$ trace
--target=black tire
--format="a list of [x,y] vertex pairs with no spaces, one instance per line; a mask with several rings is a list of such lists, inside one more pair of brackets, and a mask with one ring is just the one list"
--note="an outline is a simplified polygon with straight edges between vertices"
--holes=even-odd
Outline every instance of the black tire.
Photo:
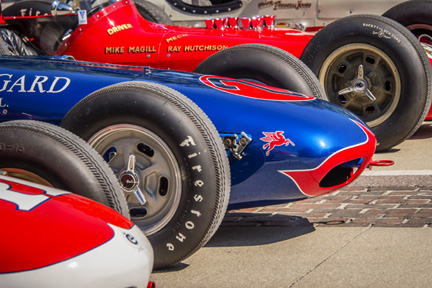
[[[301,60],[305,62],[318,77],[330,101],[350,110],[367,123],[377,137],[377,151],[385,151],[409,138],[421,125],[430,107],[431,101],[431,65],[422,47],[413,34],[398,23],[385,17],[368,15],[357,15],[343,18],[332,23],[325,27],[316,34],[308,44],[301,56]],[[376,101],[369,98],[367,94],[376,97]]]
[[293,91],[298,92],[321,99],[326,99],[326,96],[321,85],[315,76],[306,65],[289,53],[276,47],[260,44],[245,44],[227,48],[212,55],[200,63],[193,71],[197,73],[214,75],[240,79],[257,81],[264,84]]
[[[432,1],[424,0],[413,0],[401,3],[393,7],[384,13],[383,16],[394,20],[404,26],[414,34],[418,38],[422,35],[428,35],[432,37]],[[432,39],[430,37],[427,42],[432,44]]]
[[0,123],[0,169],[7,172],[7,175],[37,183],[69,191],[94,200],[112,208],[125,216],[129,217],[126,200],[115,176],[107,164],[95,150],[91,148],[88,144],[77,136],[62,128],[51,124],[36,121],[24,120],[18,120]]
[[148,21],[155,23],[170,25],[173,25],[173,23],[169,16],[160,8],[152,3],[147,1],[139,0],[135,1],[135,5],[138,11],[142,17]]
[[[211,122],[200,108],[182,94],[159,84],[139,82],[126,82],[104,88],[88,96],[78,103],[62,120],[61,126],[77,134],[86,140],[108,161],[110,166],[119,177],[121,183],[133,177],[137,186],[131,187],[123,186],[130,209],[131,218],[146,234],[153,246],[155,256],[154,269],[173,265],[189,256],[206,243],[215,232],[223,218],[229,198],[230,180],[228,160],[220,136]],[[142,205],[131,191],[139,189],[145,196],[147,203]]]
[[0,32],[0,55],[11,55],[11,53],[9,49],[6,45],[5,40],[4,42],[1,34],[1,30]]
[[40,50],[36,47],[25,37],[19,33],[15,31],[8,29],[4,28],[0,28],[0,55],[15,55],[19,56],[30,55],[38,55],[42,54]]
[[2,17],[19,16],[32,16],[51,15],[51,0],[44,1],[30,0],[23,0],[25,1],[20,1],[13,4],[9,6],[2,11]]

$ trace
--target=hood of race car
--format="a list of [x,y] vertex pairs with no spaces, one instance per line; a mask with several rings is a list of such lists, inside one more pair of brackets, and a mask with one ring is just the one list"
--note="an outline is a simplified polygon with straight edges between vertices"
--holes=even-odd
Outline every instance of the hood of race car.
[[[331,192],[351,182],[360,174],[370,161],[375,150],[376,141],[374,135],[360,119],[350,112],[336,105],[298,93],[245,81],[215,76],[207,76],[187,74],[180,78],[176,71],[158,71],[147,77],[155,81],[162,80],[164,85],[169,86],[186,95],[196,103],[211,119],[220,133],[235,134],[240,138],[242,132],[253,140],[242,153],[241,159],[236,159],[231,153],[232,187],[231,204],[237,200],[242,203],[247,199],[253,202],[255,192],[257,194],[256,201],[260,200],[259,191],[266,191],[266,199],[295,199],[307,196],[316,196]],[[192,79],[199,79],[199,83],[185,85],[187,81],[185,77]]]

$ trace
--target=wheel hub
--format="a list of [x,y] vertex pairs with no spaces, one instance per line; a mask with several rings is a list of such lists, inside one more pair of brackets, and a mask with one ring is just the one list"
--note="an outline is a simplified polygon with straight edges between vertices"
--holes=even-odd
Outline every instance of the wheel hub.
[[319,74],[319,79],[325,90],[329,101],[339,105],[349,110],[361,118],[369,127],[373,128],[385,122],[394,112],[400,100],[401,94],[401,79],[397,67],[390,57],[378,48],[368,44],[358,43],[353,43],[342,46],[331,53],[322,64]]
[[121,172],[119,176],[119,181],[122,188],[127,192],[133,192],[140,204],[143,205],[147,202],[144,195],[140,189],[139,186],[139,180],[138,176],[135,172],[136,158],[134,155],[130,155],[128,161],[127,169],[126,170]]
[[131,191],[136,188],[139,184],[139,180],[137,175],[132,173],[129,171],[123,171],[119,176],[119,180],[121,187],[125,190]]
[[136,224],[148,235],[152,235],[164,227],[173,217],[179,205],[181,193],[181,175],[179,166],[172,152],[165,142],[154,133],[142,127],[130,124],[116,124],[102,129],[87,141],[102,155],[116,175],[128,203],[132,221]]
[[354,91],[358,93],[365,93],[367,89],[367,83],[363,80],[356,80],[356,82],[354,84]]
[[359,65],[358,68],[357,74],[357,78],[352,82],[352,85],[347,88],[340,90],[338,94],[341,95],[347,94],[353,92],[357,95],[354,96],[365,95],[371,100],[375,102],[376,98],[369,89],[369,86],[367,82],[364,78],[364,74],[363,65]]

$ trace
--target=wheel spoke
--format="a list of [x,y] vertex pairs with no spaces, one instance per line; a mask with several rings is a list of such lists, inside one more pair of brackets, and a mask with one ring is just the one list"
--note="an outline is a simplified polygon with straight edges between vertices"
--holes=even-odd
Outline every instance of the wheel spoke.
[[338,94],[338,95],[342,95],[347,94],[355,91],[354,90],[351,86],[346,88],[345,88],[339,91]]
[[373,94],[369,89],[366,89],[366,93],[365,93],[368,98],[373,101],[377,100],[376,99],[376,98]]
[[357,79],[363,80],[364,78],[364,72],[363,65],[360,65],[358,66]]
[[130,173],[135,173],[135,171],[136,157],[133,155],[129,155],[128,162],[127,171],[132,172]]
[[122,168],[123,170],[126,163],[122,156],[124,155],[123,149],[120,147],[112,147],[105,153],[104,158],[108,163],[108,164],[111,168],[116,174],[120,172]]
[[133,192],[136,197],[142,206],[143,205],[147,203],[145,202],[147,202],[145,197],[141,190],[140,189],[138,185],[134,190],[133,188]]

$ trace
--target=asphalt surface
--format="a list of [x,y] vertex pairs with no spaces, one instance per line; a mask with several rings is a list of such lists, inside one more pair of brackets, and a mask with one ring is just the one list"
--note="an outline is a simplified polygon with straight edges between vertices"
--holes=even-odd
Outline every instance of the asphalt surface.
[[432,282],[432,250],[430,246],[432,235],[432,151],[432,123],[426,121],[411,138],[388,152],[375,154],[374,160],[393,160],[396,164],[386,167],[376,167],[364,173],[351,185],[331,194],[292,203],[228,211],[220,228],[207,245],[181,263],[169,269],[153,272],[151,280],[156,282],[156,287],[379,287],[430,287]]

